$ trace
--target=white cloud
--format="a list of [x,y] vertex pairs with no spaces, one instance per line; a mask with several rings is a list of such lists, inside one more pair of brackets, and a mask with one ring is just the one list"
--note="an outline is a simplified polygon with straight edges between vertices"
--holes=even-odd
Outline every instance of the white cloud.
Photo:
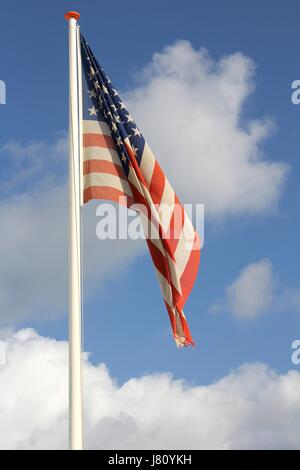
[[51,185],[56,184],[65,180],[67,163],[67,136],[64,132],[57,135],[53,141],[48,144],[42,141],[34,141],[27,143],[11,140],[0,148],[0,157],[3,163],[0,179],[0,191],[1,197],[6,198],[10,197],[13,192],[23,193],[35,187],[44,190]]
[[267,310],[271,305],[273,294],[274,282],[272,270],[272,263],[268,260],[264,259],[254,263],[252,263],[242,270],[238,277],[231,285],[226,288],[226,295],[228,307],[231,312],[238,317],[253,318]]
[[[205,202],[206,214],[216,216],[228,214],[268,211],[275,207],[280,196],[288,167],[281,162],[269,162],[262,153],[263,140],[270,135],[270,123],[266,121],[247,122],[242,126],[241,116],[244,104],[253,87],[252,80],[254,65],[252,61],[241,54],[232,54],[215,63],[204,50],[195,51],[187,41],[181,41],[157,54],[143,72],[143,82],[128,95],[129,108],[140,123],[179,195],[183,197],[183,202]],[[0,322],[4,322],[49,316],[65,309],[67,288],[67,194],[65,186],[67,154],[66,135],[62,134],[48,144],[41,141],[26,143],[11,141],[1,148],[0,156],[5,159],[0,184],[1,199],[0,204],[1,231],[0,246]],[[85,253],[87,284],[89,288],[115,273],[138,253],[145,249],[145,244],[127,241],[111,241],[99,242],[95,236],[96,219],[94,206],[90,204],[85,210]]]
[[[85,366],[85,414],[86,444],[87,448],[101,448],[120,449],[133,448],[172,449],[223,449],[270,448],[274,449],[299,448],[300,416],[300,399],[298,391],[300,386],[300,375],[296,370],[280,375],[261,364],[244,365],[213,384],[205,386],[192,386],[180,380],[174,380],[170,374],[155,374],[131,379],[119,386],[111,377],[105,365],[94,366],[86,359]],[[67,343],[40,336],[32,330],[18,330],[15,334],[4,334],[7,351],[7,366],[0,366],[1,395],[0,406],[0,449],[15,449],[66,448],[68,439],[67,382],[67,366],[68,360]]]
[[253,89],[254,62],[240,53],[229,55],[215,62],[204,49],[194,50],[189,41],[179,41],[173,45],[165,48],[162,53],[156,53],[141,75],[141,82],[137,88],[126,95],[130,112],[136,119],[179,195],[186,202],[198,202],[206,204],[206,215],[218,217],[230,214],[271,212],[275,210],[283,188],[288,169],[285,163],[268,159],[263,152],[264,140],[269,137],[273,127],[272,123],[265,119],[248,121],[243,119],[243,111],[246,101]]
[[[9,186],[17,191],[25,185],[27,190],[4,198],[0,202],[1,235],[0,240],[0,323],[9,325],[32,318],[43,320],[45,318],[54,318],[57,314],[65,312],[67,303],[67,272],[68,262],[67,239],[67,201],[68,197],[64,173],[62,178],[53,171],[54,162],[40,164],[39,159],[53,156],[57,162],[66,160],[66,143],[59,138],[48,147],[45,143],[39,142],[23,148],[16,144],[10,143],[5,149],[10,152],[13,160],[26,160],[30,162],[19,164],[27,170],[20,169],[22,176],[15,178],[13,169],[17,166],[13,163],[10,170],[11,177]],[[84,209],[84,250],[85,294],[95,288],[100,289],[104,282],[114,275],[118,275],[131,260],[144,249],[144,244],[137,241],[123,240],[118,241],[110,240],[99,241],[96,236],[97,217],[95,204],[90,203]],[[35,176],[36,180],[31,186],[31,181]]]
[[280,281],[278,276],[274,273],[274,269],[270,260],[266,259],[262,259],[257,262],[251,263],[241,270],[238,276],[230,285],[225,288],[225,294],[224,298],[217,300],[211,307],[211,311],[215,313],[223,311],[228,311],[237,317],[242,318],[254,318],[267,311],[300,311],[300,288],[286,286]]

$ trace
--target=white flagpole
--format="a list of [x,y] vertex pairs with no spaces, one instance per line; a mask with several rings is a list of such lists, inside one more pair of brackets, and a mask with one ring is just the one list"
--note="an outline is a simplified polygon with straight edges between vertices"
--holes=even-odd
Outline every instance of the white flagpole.
[[77,12],[70,12],[64,14],[69,24],[69,84],[70,88],[69,107],[69,437],[71,450],[83,450],[83,399],[81,349],[82,342],[81,321],[81,198],[80,175],[80,119],[79,110],[80,106],[79,93],[81,87],[78,69],[79,58],[78,51],[79,46],[78,42],[77,21],[80,16]]

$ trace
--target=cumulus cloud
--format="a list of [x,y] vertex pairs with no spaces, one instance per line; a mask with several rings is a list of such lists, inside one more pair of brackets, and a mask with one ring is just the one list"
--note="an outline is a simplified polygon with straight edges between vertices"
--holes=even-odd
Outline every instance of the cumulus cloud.
[[160,53],[154,54],[153,58],[141,74],[138,86],[127,94],[128,107],[140,126],[181,198],[186,202],[198,202],[206,204],[206,215],[217,217],[243,213],[263,213],[276,209],[288,171],[288,165],[282,162],[269,160],[263,151],[264,142],[271,134],[274,125],[268,119],[248,120],[243,119],[243,111],[246,101],[253,90],[254,62],[240,53],[231,54],[215,62],[204,49],[195,50],[188,41],[179,41],[173,45],[167,47]]
[[[12,160],[7,170],[11,177],[7,182],[6,189],[13,188],[14,194],[8,193],[0,201],[1,236],[0,241],[0,324],[8,324],[33,318],[53,318],[57,315],[66,311],[67,303],[67,276],[68,260],[67,227],[68,218],[67,205],[68,196],[65,175],[62,179],[53,169],[57,164],[63,169],[63,162],[66,158],[66,141],[59,136],[49,147],[43,142],[28,145],[23,148],[17,143],[11,143],[4,148],[10,153]],[[129,240],[99,240],[96,236],[96,227],[98,220],[96,216],[96,205],[91,203],[84,208],[84,248],[83,252],[85,292],[88,293],[99,287],[104,281],[121,272],[134,256],[142,252],[145,244]],[[15,178],[13,169],[20,165],[20,175]],[[42,164],[38,161],[46,159]],[[47,156],[51,161],[47,163]],[[13,163],[16,159],[19,163]]]
[[[300,416],[300,399],[298,391],[300,384],[300,374],[294,370],[281,376],[261,363],[244,365],[213,384],[204,386],[192,386],[181,380],[175,380],[167,373],[156,374],[130,379],[121,386],[112,378],[104,364],[93,366],[85,356],[85,414],[86,448],[105,449],[149,448],[156,449],[272,449],[299,448]],[[0,367],[1,394],[0,407],[0,449],[62,449],[68,446],[67,370],[68,358],[67,343],[40,336],[32,329],[24,329],[4,336],[7,364]]]
[[241,317],[252,318],[267,310],[270,306],[272,301],[274,279],[273,281],[272,266],[271,261],[262,259],[256,263],[252,263],[242,270],[238,277],[231,285],[226,288],[226,300],[228,308],[234,315]]
[[[216,62],[203,50],[197,51],[186,41],[180,41],[156,54],[141,74],[141,82],[127,94],[129,108],[140,124],[183,202],[205,202],[207,215],[223,217],[228,214],[263,212],[273,210],[280,197],[288,169],[284,163],[268,160],[262,150],[264,141],[270,134],[272,125],[265,120],[243,122],[242,113],[245,102],[253,88],[254,63],[241,54],[229,55]],[[1,227],[0,250],[0,321],[4,322],[51,315],[65,309],[67,286],[67,199],[66,185],[67,139],[65,134],[59,134],[52,142],[33,141],[28,143],[12,141],[1,147],[0,152],[3,168],[0,179],[0,209]],[[100,280],[112,275],[144,249],[144,244],[136,241],[98,241],[95,235],[96,220],[94,207],[91,203],[85,210],[85,269],[88,288],[99,284]]]
[[237,317],[242,318],[254,318],[267,311],[274,310],[272,311],[300,310],[300,289],[292,287],[286,286],[280,281],[278,276],[274,273],[274,269],[270,260],[266,259],[262,259],[257,262],[251,263],[241,270],[238,276],[230,285],[225,288],[225,294],[224,298],[217,300],[211,307],[212,312],[228,311]]
[[52,142],[48,143],[41,141],[24,142],[11,140],[0,148],[0,160],[2,164],[2,169],[0,177],[0,194],[2,198],[6,199],[16,193],[23,193],[30,190],[34,187],[38,187],[41,191],[47,187],[65,180],[66,176],[67,158],[67,134],[61,133],[56,136]]

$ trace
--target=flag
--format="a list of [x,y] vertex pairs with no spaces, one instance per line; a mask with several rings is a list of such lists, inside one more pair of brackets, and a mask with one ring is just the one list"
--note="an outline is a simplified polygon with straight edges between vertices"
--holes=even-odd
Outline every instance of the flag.
[[139,212],[147,234],[146,239],[159,282],[171,323],[174,338],[178,347],[194,344],[183,309],[185,303],[191,291],[196,278],[200,256],[200,244],[198,235],[179,200],[138,127],[128,111],[118,92],[113,86],[109,78],[97,61],[82,34],[80,38],[83,81],[83,108],[82,124],[83,158],[83,200],[85,204],[92,199],[105,199],[120,203]]

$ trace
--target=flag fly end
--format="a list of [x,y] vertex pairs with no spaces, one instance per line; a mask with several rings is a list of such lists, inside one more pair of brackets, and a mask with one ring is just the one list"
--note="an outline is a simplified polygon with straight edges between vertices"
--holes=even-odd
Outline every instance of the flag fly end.
[[79,20],[80,16],[80,14],[78,12],[74,11],[69,11],[64,14],[64,18],[68,21],[72,18],[73,18],[77,21]]

